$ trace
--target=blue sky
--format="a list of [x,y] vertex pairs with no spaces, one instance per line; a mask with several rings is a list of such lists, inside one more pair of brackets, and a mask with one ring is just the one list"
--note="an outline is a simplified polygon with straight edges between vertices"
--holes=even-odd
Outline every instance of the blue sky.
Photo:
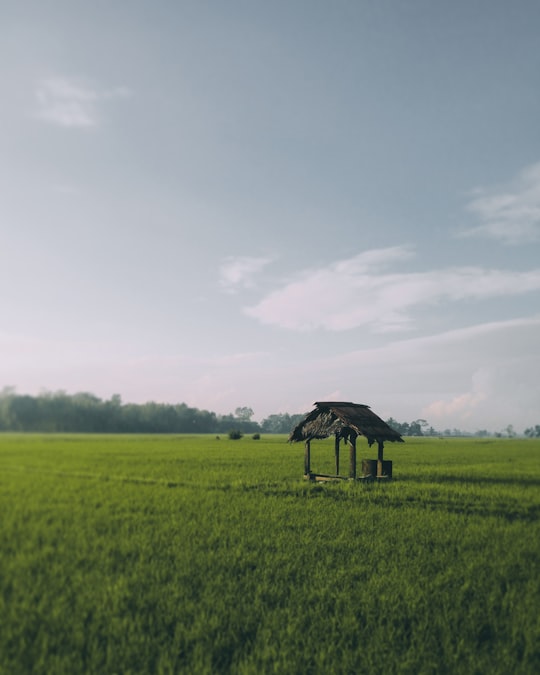
[[540,421],[540,44],[540,5],[536,0],[370,1],[103,1],[51,0],[44,2],[1,3],[0,72],[2,87],[0,138],[0,384],[32,395],[42,390],[90,391],[105,398],[120,392],[124,401],[181,402],[225,414],[247,404],[259,419],[275,412],[306,412],[316,400],[347,400],[369,404],[378,415],[404,420],[425,418],[437,428],[500,429],[512,423],[518,431]]

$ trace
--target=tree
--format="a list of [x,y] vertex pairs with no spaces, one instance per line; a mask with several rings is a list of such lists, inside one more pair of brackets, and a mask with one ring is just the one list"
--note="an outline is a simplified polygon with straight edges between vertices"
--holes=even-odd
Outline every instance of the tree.
[[[421,418],[411,422],[412,423],[403,422],[401,423],[391,417],[386,420],[386,424],[396,431],[402,436],[422,436],[426,435],[433,436],[438,433],[426,420]],[[450,433],[449,429],[447,433]]]
[[423,434],[422,428],[418,420],[410,423],[409,428],[409,435],[414,436],[422,436]]
[[13,419],[11,413],[11,401],[16,395],[16,391],[14,387],[10,386],[5,386],[0,392],[0,430],[9,430],[13,428]]
[[9,415],[13,426],[16,431],[35,431],[39,430],[39,406],[36,399],[27,395],[22,395],[12,397],[9,409]]
[[237,407],[235,410],[235,416],[239,421],[244,422],[249,422],[254,413],[253,409],[249,407]]
[[524,433],[526,437],[533,438],[540,438],[540,425],[538,424],[534,426],[536,427],[530,427],[526,429],[525,429]]
[[236,408],[234,416],[226,416],[222,418],[222,422],[227,418],[231,418],[233,427],[231,428],[237,429],[244,433],[251,433],[261,431],[258,422],[250,420],[254,413],[253,409],[249,407],[244,406]]
[[261,430],[266,433],[279,434],[290,433],[295,426],[304,418],[305,414],[296,414],[290,415],[287,413],[281,413],[277,414],[273,414],[261,421]]

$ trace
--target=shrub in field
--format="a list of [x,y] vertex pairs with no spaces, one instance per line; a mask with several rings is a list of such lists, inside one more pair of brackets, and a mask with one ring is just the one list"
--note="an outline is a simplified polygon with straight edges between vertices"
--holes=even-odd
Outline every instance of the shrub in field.
[[243,434],[240,430],[236,429],[232,429],[234,430],[230,430],[228,435],[231,440],[237,440],[243,438]]
[[252,435],[252,439],[255,440],[260,440],[260,434],[258,433],[256,433]]

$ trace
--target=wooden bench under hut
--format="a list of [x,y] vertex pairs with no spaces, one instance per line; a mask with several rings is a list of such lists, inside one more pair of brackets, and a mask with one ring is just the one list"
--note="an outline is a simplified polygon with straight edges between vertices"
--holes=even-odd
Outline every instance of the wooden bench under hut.
[[[315,481],[325,481],[341,479],[366,480],[384,480],[392,478],[392,462],[384,459],[384,442],[404,442],[403,438],[365,405],[348,402],[315,402],[315,407],[292,431],[289,437],[289,442],[305,442],[304,466],[304,479]],[[335,475],[313,473],[311,469],[311,440],[330,438],[332,435],[335,439]],[[361,477],[357,477],[357,453],[356,440],[359,435],[365,436],[370,447],[376,442],[378,447],[378,459],[362,459]],[[340,445],[341,441],[349,445],[349,476],[340,476]]]

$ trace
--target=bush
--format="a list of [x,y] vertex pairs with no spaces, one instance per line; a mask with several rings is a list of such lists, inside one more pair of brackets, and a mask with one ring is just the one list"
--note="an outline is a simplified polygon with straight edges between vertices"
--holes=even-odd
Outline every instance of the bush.
[[260,435],[259,433],[255,433],[252,435],[252,439],[254,440],[258,440],[260,439]]
[[232,429],[234,430],[230,430],[228,435],[231,440],[237,440],[243,438],[243,434],[240,430],[236,429]]

